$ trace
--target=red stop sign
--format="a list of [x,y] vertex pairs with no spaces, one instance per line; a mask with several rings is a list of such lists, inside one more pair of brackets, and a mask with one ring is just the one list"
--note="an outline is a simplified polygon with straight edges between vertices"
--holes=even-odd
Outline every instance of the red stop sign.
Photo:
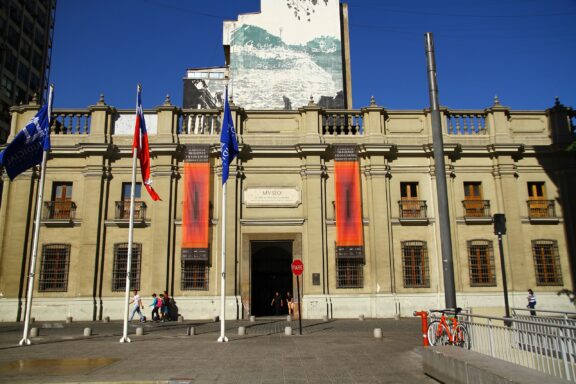
[[300,275],[303,273],[304,267],[302,262],[300,259],[296,259],[292,262],[291,266],[292,272],[296,275]]

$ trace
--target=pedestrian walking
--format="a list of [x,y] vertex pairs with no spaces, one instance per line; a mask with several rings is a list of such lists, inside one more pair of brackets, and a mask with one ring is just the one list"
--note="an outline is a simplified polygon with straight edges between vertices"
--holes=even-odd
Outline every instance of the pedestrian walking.
[[273,307],[274,311],[274,313],[276,316],[281,315],[281,311],[283,306],[283,301],[278,291],[276,291],[274,296],[271,302],[271,306]]
[[154,321],[158,321],[160,319],[159,316],[159,309],[161,308],[161,304],[159,307],[158,302],[159,300],[155,292],[152,295],[153,300],[151,305],[149,306],[152,307],[151,319]]
[[132,312],[129,320],[132,321],[133,318],[136,313],[138,313],[141,322],[145,322],[146,320],[145,316],[142,314],[141,309],[143,309],[143,306],[142,301],[139,294],[138,295],[138,290],[134,290],[134,295],[130,302],[133,306]]
[[528,294],[527,298],[528,302],[527,308],[530,308],[530,315],[532,316],[536,316],[536,312],[534,309],[536,305],[536,297],[532,289],[528,289]]

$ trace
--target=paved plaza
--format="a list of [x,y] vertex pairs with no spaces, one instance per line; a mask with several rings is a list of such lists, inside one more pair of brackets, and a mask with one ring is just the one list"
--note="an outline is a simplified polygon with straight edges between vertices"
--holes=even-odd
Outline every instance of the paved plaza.
[[[418,348],[421,344],[419,319],[341,320],[303,320],[300,336],[297,321],[288,321],[283,317],[260,319],[254,321],[226,321],[226,330],[229,343],[217,343],[221,323],[209,321],[193,321],[158,323],[148,322],[143,324],[133,321],[128,329],[131,343],[119,343],[122,333],[122,322],[37,322],[32,325],[40,330],[38,337],[32,338],[32,345],[23,347],[17,345],[23,333],[23,323],[0,323],[0,382],[13,383],[81,383],[90,382],[195,384],[202,383],[319,383],[436,383],[422,373],[422,359]],[[382,328],[382,338],[374,338],[374,328]],[[136,336],[136,327],[144,327],[144,335]],[[293,336],[285,335],[286,326],[293,327]],[[92,328],[92,336],[84,337],[85,327]],[[246,327],[245,335],[238,335],[238,327]],[[187,335],[189,328],[194,327],[195,335]]]

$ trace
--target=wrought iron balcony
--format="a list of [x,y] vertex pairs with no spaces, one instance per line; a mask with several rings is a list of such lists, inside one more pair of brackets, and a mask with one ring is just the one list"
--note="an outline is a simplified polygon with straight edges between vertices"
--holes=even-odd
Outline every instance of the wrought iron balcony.
[[427,206],[425,200],[399,200],[399,219],[401,223],[428,224],[427,211]]
[[[115,220],[129,220],[130,216],[130,200],[125,200],[121,201],[115,201]],[[141,201],[134,201],[134,220],[142,221],[146,220],[146,206],[145,202]]]
[[75,219],[76,213],[76,204],[72,201],[60,201],[45,201],[44,204],[43,216],[43,220],[65,220],[70,221]]
[[553,200],[529,199],[531,200],[527,200],[528,212],[528,217],[531,221],[546,220],[552,219],[556,220],[557,218],[555,211],[555,204]]
[[464,218],[480,218],[491,217],[490,208],[490,204],[489,200],[463,200],[462,202],[464,209]]

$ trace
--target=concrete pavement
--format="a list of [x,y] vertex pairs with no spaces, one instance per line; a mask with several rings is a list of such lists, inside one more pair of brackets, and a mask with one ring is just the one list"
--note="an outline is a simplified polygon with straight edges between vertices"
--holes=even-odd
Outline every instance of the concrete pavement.
[[[298,321],[289,322],[282,317],[258,319],[254,322],[244,321],[226,321],[226,334],[230,342],[221,344],[216,341],[220,333],[220,323],[208,321],[192,321],[142,324],[135,321],[130,324],[129,331],[130,343],[119,343],[122,333],[122,322],[36,322],[33,327],[39,327],[39,337],[33,338],[30,346],[17,346],[23,331],[23,323],[0,323],[0,382],[21,383],[83,383],[88,382],[197,384],[202,383],[303,383],[433,383],[437,382],[423,374],[422,358],[417,349],[421,344],[419,319],[339,320],[303,320],[303,335],[298,335]],[[383,338],[374,338],[373,328],[382,328]],[[143,326],[145,334],[141,336],[134,335],[138,326]],[[93,336],[82,336],[86,327],[92,328]],[[239,337],[237,329],[241,326],[246,327],[246,334]],[[293,336],[285,335],[285,326],[293,327]],[[193,327],[197,335],[187,336],[188,327]]]

